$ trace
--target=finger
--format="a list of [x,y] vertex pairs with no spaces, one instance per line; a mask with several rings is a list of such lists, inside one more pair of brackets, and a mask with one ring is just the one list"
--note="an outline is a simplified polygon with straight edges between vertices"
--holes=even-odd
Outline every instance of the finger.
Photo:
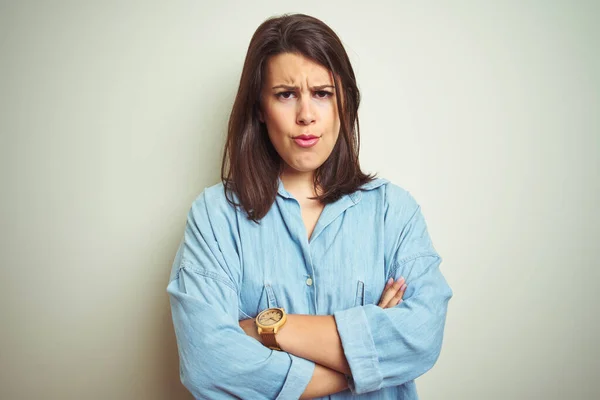
[[388,289],[393,283],[394,282],[393,278],[389,278],[385,286],[384,291]]
[[399,304],[400,303],[403,301],[403,297],[407,288],[407,284],[405,283],[400,290],[401,292]]
[[379,303],[379,307],[383,307],[390,302],[390,301],[393,297],[401,288],[401,287],[404,283],[404,278],[400,277],[398,280],[386,289],[385,289],[380,302]]
[[378,305],[381,306],[386,303],[384,303],[384,301],[388,302],[387,298],[390,296],[386,294],[389,292],[392,287],[394,282],[393,278],[389,278],[385,286],[381,296],[380,301]]
[[383,298],[383,295],[390,287],[393,283],[393,278],[389,278],[384,288],[384,290],[381,298],[380,301],[380,303]]
[[398,292],[394,295],[390,301],[384,308],[390,308],[394,307],[399,304],[403,301],[403,296],[406,290],[407,286],[405,283],[404,283]]

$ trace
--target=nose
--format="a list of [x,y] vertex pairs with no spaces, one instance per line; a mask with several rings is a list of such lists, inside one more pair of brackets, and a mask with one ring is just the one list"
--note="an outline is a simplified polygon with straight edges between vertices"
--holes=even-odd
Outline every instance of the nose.
[[311,99],[307,96],[308,97],[303,96],[297,103],[298,104],[297,119],[297,123],[301,125],[308,125],[315,121],[315,114],[312,108]]

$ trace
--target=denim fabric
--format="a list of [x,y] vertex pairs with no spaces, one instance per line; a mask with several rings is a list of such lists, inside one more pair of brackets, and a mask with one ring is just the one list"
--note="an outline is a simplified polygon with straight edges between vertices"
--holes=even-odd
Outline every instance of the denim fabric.
[[[420,207],[409,192],[385,179],[380,178],[324,207],[309,241],[298,201],[285,189],[281,180],[275,202],[260,224],[247,220],[242,211],[234,209],[226,200],[222,182],[204,189],[191,205],[183,239],[175,257],[168,287],[179,353],[181,380],[196,398],[298,399],[313,375],[314,363],[287,353],[270,350],[245,334],[238,324],[239,320],[254,317],[267,307],[283,307],[290,314],[334,315],[341,340],[351,371],[348,390],[325,397],[333,399],[418,399],[414,380],[433,366],[440,352],[448,302],[453,293],[439,269],[441,259],[431,242]],[[402,303],[390,309],[381,309],[377,305],[388,277],[405,277],[408,287]]]

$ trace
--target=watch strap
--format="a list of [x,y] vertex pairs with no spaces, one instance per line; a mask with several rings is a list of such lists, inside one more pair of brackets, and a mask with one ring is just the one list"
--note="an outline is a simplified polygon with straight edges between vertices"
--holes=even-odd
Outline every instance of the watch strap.
[[261,335],[264,345],[274,350],[278,350],[280,351],[281,349],[278,344],[275,335],[275,333],[271,332],[268,333],[264,332]]

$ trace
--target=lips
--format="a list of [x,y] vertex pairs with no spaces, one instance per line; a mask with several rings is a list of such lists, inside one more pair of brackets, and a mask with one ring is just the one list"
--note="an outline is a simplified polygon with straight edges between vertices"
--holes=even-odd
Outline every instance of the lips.
[[308,148],[313,146],[317,143],[320,138],[316,136],[312,135],[300,135],[293,138],[294,142],[301,147],[306,148]]

